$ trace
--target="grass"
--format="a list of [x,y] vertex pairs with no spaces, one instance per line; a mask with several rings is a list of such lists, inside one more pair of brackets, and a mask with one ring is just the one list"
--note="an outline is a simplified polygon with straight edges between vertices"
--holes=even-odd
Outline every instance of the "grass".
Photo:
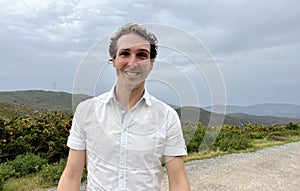
[[210,150],[202,153],[190,153],[186,156],[184,157],[184,161],[187,162],[195,160],[200,160],[204,159],[213,158],[218,156],[222,156],[226,154],[229,154],[223,151],[212,151]]
[[5,183],[3,187],[3,191],[45,191],[50,187],[51,187],[55,186],[48,182],[45,182],[42,177],[38,172],[37,174],[33,175],[29,175],[25,177],[19,178],[9,178]]
[[288,137],[284,137],[284,139],[279,141],[273,140],[268,138],[260,139],[253,139],[252,142],[253,146],[244,150],[241,150],[233,152],[226,152],[218,150],[216,151],[211,151],[211,150],[201,153],[191,153],[184,157],[184,161],[187,162],[195,160],[199,160],[212,158],[225,155],[227,154],[238,153],[254,152],[261,149],[268,147],[274,146],[278,146],[293,142],[297,142],[300,141],[300,136],[292,136]]

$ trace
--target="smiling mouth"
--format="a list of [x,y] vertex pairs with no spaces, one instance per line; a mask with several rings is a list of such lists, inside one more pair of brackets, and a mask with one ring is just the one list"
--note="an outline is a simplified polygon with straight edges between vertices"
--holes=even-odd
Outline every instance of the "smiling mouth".
[[137,72],[133,72],[125,71],[123,72],[129,76],[136,76],[141,73]]

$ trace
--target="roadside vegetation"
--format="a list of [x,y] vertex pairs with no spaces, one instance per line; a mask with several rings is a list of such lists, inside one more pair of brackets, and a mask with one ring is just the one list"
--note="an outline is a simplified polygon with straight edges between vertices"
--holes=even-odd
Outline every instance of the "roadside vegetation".
[[[253,152],[258,150],[269,146],[282,145],[287,143],[300,141],[300,124],[296,124],[290,123],[282,125],[274,125],[266,126],[262,124],[254,124],[248,123],[243,127],[232,125],[223,125],[219,127],[208,127],[204,126],[199,122],[197,126],[192,123],[187,123],[183,126],[183,130],[184,134],[186,140],[190,140],[187,144],[187,148],[189,155],[185,157],[185,161],[197,160],[206,158],[210,158],[227,154],[234,153],[249,152]],[[191,134],[194,134],[191,139],[189,139]]]
[[[56,111],[33,114],[29,116],[19,115],[12,115],[9,117],[0,117],[0,190],[45,190],[50,187],[55,187],[65,166],[68,150],[66,143],[72,123],[72,114]],[[197,125],[187,121],[183,126],[184,136],[187,141],[187,147],[189,155],[185,157],[185,161],[196,160],[223,155],[230,153],[245,152],[251,152],[264,147],[283,144],[295,141],[300,141],[300,125],[291,123],[283,125],[275,125],[267,126],[260,124],[252,124],[248,123],[242,127],[231,125],[223,125],[219,127],[206,127],[199,122]],[[86,173],[84,173],[83,181],[86,179]]]

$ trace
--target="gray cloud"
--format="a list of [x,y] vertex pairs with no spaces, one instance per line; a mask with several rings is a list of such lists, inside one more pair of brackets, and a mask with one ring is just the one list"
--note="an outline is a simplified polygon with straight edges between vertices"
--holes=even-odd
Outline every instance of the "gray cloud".
[[[298,22],[300,15],[300,4],[297,0],[274,1],[239,1],[227,0],[211,1],[197,0],[188,2],[178,0],[170,2],[162,1],[115,1],[83,1],[77,0],[53,1],[49,0],[41,2],[16,0],[8,1],[2,0],[0,4],[0,49],[1,53],[0,90],[33,89],[51,89],[56,82],[57,89],[64,91],[72,91],[74,77],[78,66],[86,53],[93,45],[125,23],[133,21],[140,23],[157,23],[175,26],[189,33],[204,43],[216,60],[223,74],[227,92],[228,104],[239,104],[243,105],[264,102],[283,102],[300,104],[299,75],[300,67],[298,63],[299,57],[300,41],[299,37],[300,29]],[[203,76],[198,79],[192,77],[195,81],[199,92],[203,91],[207,101],[200,103],[204,105],[209,105],[209,95],[207,85]],[[161,57],[168,57],[162,50]]]

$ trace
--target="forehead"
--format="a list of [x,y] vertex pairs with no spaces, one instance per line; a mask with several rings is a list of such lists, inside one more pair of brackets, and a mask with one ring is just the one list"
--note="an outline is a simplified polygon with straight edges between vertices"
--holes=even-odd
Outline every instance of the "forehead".
[[150,44],[147,40],[140,36],[136,34],[130,33],[132,34],[128,34],[124,35],[118,39],[117,44],[118,50],[127,49],[137,48],[138,49],[145,49],[149,51],[150,53]]

